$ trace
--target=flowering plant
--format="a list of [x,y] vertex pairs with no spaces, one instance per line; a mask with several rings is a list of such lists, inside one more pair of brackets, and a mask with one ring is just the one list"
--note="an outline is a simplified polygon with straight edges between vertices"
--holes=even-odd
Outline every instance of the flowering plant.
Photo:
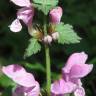
[[[63,13],[63,9],[59,6],[57,6],[59,1],[60,0],[31,0],[33,1],[27,0],[11,0],[14,4],[20,6],[18,7],[22,7],[17,11],[17,17],[12,23],[9,27],[12,32],[20,32],[22,28],[21,21],[27,26],[29,35],[30,35],[30,42],[28,46],[25,51],[24,56],[25,59],[30,56],[39,52],[40,51],[42,46],[40,45],[44,45],[45,50],[46,70],[46,79],[47,81],[46,86],[47,96],[65,96],[69,95],[80,96],[85,96],[85,91],[82,84],[81,79],[82,78],[89,74],[92,70],[93,68],[93,64],[87,65],[89,64],[85,64],[86,60],[89,57],[83,52],[79,53],[75,53],[70,56],[66,64],[65,63],[65,67],[62,68],[62,75],[60,79],[56,81],[51,84],[51,68],[50,52],[49,47],[53,44],[51,43],[55,42],[58,44],[68,44],[79,43],[81,39],[74,31],[72,26],[68,24],[61,22],[61,20]],[[12,93],[13,96],[37,96],[41,95],[42,96],[42,92],[40,90],[40,84],[35,79],[32,73],[28,73],[23,67],[18,64],[10,64],[12,65],[4,66],[2,68],[2,72],[10,78],[16,83],[16,86],[13,88]],[[38,22],[38,18],[39,14],[42,14],[43,18],[43,22]],[[38,16],[35,17],[35,15],[38,11]],[[35,19],[36,17],[36,21]]]

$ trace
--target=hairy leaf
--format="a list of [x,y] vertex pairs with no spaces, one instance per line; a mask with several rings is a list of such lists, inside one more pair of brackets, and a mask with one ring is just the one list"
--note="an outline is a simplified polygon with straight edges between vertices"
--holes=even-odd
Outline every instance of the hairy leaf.
[[57,24],[56,27],[56,32],[59,32],[59,36],[58,43],[63,44],[77,43],[79,43],[81,39],[74,31],[72,26],[68,24],[60,23],[61,24]]
[[25,58],[37,53],[41,50],[41,46],[38,42],[37,39],[33,38],[29,40],[31,41],[30,42],[27,49],[26,50],[24,56]]

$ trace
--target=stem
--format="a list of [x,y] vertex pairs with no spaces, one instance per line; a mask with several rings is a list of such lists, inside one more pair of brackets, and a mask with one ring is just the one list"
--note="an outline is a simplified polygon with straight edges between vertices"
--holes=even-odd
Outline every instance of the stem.
[[[50,66],[51,68],[50,60],[50,56],[49,47],[46,43],[45,45],[45,49],[46,63],[46,73],[47,87],[47,92],[48,96],[52,96],[50,95],[51,91],[50,93],[51,81],[51,71]],[[46,16],[44,16],[44,34],[46,37],[47,33],[47,29]]]
[[70,94],[66,94],[63,96],[72,96]]
[[46,75],[47,83],[47,88],[48,96],[50,96],[50,92],[51,80],[51,76],[50,63],[50,59],[49,50],[48,46],[45,46],[45,50],[46,58],[46,71],[47,77]]

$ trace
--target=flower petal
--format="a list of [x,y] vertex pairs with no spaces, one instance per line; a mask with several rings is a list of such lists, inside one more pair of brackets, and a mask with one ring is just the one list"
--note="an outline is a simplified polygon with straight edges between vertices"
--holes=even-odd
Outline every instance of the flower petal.
[[51,93],[57,95],[62,95],[67,93],[71,93],[75,90],[76,86],[74,83],[70,82],[66,82],[62,79],[59,80],[55,82],[51,85]]
[[59,33],[58,32],[54,32],[53,34],[52,32],[52,39],[54,40],[58,40],[59,36]]
[[35,82],[34,76],[30,73],[26,73],[21,75],[20,75],[13,78],[13,81],[22,86],[27,87],[32,87],[36,85]]
[[12,0],[10,1],[17,5],[21,7],[27,6],[26,7],[32,6],[31,5],[30,0]]
[[21,76],[26,73],[25,69],[19,65],[15,64],[11,64],[13,65],[10,65],[2,67],[2,69],[3,73],[9,77],[9,78],[13,78],[19,76]]
[[5,67],[2,68],[3,73],[13,80],[13,81],[22,86],[28,87],[32,87],[36,85],[35,82],[36,82],[34,77],[31,73],[27,73],[25,69],[19,65],[15,64],[11,65],[9,65]]
[[93,64],[87,65],[89,64],[85,64],[81,65],[76,65],[72,66],[71,70],[70,71],[70,77],[73,78],[81,78],[87,75],[91,72],[93,68]]
[[19,20],[17,19],[15,19],[10,26],[9,26],[11,31],[14,32],[20,32],[22,28],[22,26]]
[[79,53],[75,53],[70,56],[65,66],[62,70],[63,71],[66,73],[69,73],[72,66],[78,64],[76,65],[81,64],[85,64],[86,61],[88,57],[88,55],[83,52]]
[[16,86],[16,88],[12,91],[13,95],[14,96],[26,96],[24,95],[29,96],[39,96],[40,92],[40,87],[38,82],[36,80],[35,82],[35,86],[34,87],[30,87]]
[[31,23],[32,23],[32,21],[34,14],[34,8],[32,7],[24,7],[26,8],[22,8],[18,10],[17,14],[17,18],[21,20],[27,25]]
[[74,93],[74,96],[85,96],[85,91],[83,87],[80,87],[76,89]]
[[16,88],[13,88],[12,92],[12,96],[24,96],[24,88],[21,86],[16,86]]
[[74,78],[70,78],[70,82],[71,82],[77,85],[78,86],[82,86],[82,84],[81,79]]
[[44,43],[49,44],[51,44],[52,40],[52,37],[50,35],[46,35],[48,36],[45,36],[43,40],[44,40]]
[[27,96],[39,96],[40,92],[40,87],[38,82],[36,80],[36,85],[32,90],[27,93]]

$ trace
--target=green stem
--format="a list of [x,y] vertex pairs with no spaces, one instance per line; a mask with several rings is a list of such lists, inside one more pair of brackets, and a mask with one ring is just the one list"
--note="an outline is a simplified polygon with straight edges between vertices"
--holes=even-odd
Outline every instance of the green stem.
[[[48,96],[52,96],[50,95],[51,91],[50,93],[51,81],[51,70],[50,66],[51,68],[50,60],[50,56],[49,47],[46,43],[45,45],[45,49],[46,63],[46,73],[47,87],[47,92]],[[44,16],[44,34],[46,37],[47,33],[47,29],[46,16]]]
[[66,94],[63,96],[72,96],[70,94]]
[[46,75],[47,83],[47,88],[48,96],[50,96],[50,92],[51,80],[51,74],[50,65],[50,61],[49,48],[48,46],[45,46],[45,50],[46,58],[46,71],[47,77]]

